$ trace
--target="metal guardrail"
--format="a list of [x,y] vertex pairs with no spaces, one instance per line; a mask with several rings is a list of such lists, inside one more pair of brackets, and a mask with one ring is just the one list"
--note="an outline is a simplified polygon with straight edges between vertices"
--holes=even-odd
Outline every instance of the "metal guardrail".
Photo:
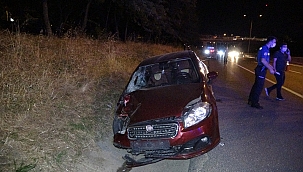
[[[292,64],[296,64],[303,65],[303,57],[290,57],[292,58],[291,61]],[[256,58],[257,54],[258,53],[246,53],[243,55],[247,58]]]
[[291,63],[303,65],[303,57],[292,57]]
[[266,38],[259,38],[251,37],[253,38],[245,37],[201,37],[200,39],[203,41],[249,41],[247,40],[254,41],[265,41],[268,39]]

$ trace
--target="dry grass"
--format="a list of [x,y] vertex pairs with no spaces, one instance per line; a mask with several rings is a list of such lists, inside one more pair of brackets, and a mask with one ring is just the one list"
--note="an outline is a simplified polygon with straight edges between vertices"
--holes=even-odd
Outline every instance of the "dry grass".
[[143,59],[150,56],[175,51],[181,49],[160,45],[153,45],[129,42],[123,43],[112,40],[102,41],[82,38],[70,39],[46,38],[42,36],[34,36],[22,34],[13,34],[3,31],[0,35],[0,161],[0,171],[71,171],[75,163],[81,161],[82,151],[104,136],[111,135],[111,125],[116,101],[135,67]]

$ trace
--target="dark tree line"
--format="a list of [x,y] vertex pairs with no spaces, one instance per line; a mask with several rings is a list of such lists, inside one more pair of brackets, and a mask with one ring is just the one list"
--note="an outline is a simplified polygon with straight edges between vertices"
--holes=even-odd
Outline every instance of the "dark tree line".
[[[197,0],[38,0],[28,0],[24,1],[16,0],[1,0],[0,5],[2,8],[1,16],[2,28],[8,27],[8,23],[18,24],[21,32],[38,33],[48,35],[55,35],[60,36],[70,34],[70,36],[85,35],[91,36],[95,38],[110,37],[114,37],[124,41],[129,40],[135,41],[138,40],[146,42],[163,43],[187,43],[194,44],[198,43],[198,33],[196,9]],[[8,21],[9,18],[14,19],[14,22]]]

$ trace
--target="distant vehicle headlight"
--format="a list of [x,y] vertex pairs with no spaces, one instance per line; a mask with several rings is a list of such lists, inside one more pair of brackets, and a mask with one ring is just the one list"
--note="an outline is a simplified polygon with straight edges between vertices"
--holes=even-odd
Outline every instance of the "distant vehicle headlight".
[[237,51],[231,51],[227,54],[230,56],[234,57],[238,57],[239,56],[239,52]]
[[219,50],[217,53],[218,55],[223,56],[225,54],[223,50]]
[[199,98],[192,101],[186,106],[184,111],[183,114],[184,115],[183,118],[184,127],[187,128],[192,126],[200,122],[206,118],[211,114],[211,111],[212,109],[210,104],[206,102],[202,102],[200,98]]
[[203,52],[206,54],[210,54],[210,49],[209,51],[208,49]]

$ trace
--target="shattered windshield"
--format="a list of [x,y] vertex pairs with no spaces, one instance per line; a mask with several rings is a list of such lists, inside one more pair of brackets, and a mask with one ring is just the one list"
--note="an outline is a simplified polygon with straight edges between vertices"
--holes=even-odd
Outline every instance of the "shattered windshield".
[[159,87],[157,86],[171,85],[191,83],[199,82],[199,76],[191,60],[192,59],[178,59],[173,61],[168,61],[144,66],[140,66],[133,74],[131,79],[127,87],[126,92],[128,93],[144,88]]

